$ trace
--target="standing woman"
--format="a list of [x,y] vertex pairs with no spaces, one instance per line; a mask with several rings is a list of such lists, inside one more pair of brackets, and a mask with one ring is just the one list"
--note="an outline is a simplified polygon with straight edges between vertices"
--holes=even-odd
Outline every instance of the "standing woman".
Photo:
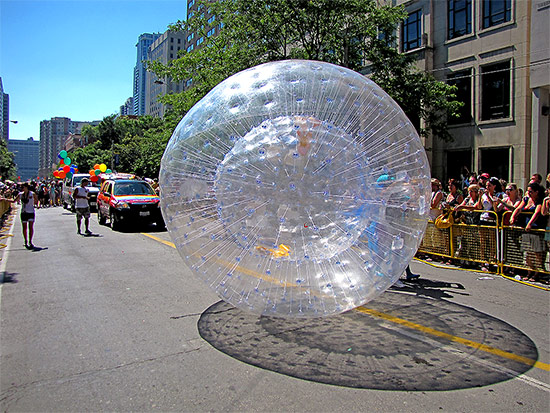
[[[543,187],[537,183],[529,183],[527,191],[528,196],[526,196],[514,211],[509,223],[524,227],[525,231],[521,237],[522,249],[526,256],[526,262],[530,270],[524,280],[539,282],[539,274],[538,270],[544,269],[544,257],[545,251],[544,236],[536,233],[530,232],[531,229],[545,229],[547,218],[544,214],[543,208],[545,192]],[[522,217],[518,216],[523,212],[528,212],[533,214]]]
[[[28,249],[33,249],[34,247],[32,240],[34,232],[35,210],[35,205],[38,205],[38,197],[36,193],[30,191],[28,183],[23,183],[22,187],[23,191],[18,194],[14,202],[21,201],[21,212],[20,216],[21,218],[23,235],[25,240],[25,247]],[[28,228],[28,238],[27,235],[27,226]]]

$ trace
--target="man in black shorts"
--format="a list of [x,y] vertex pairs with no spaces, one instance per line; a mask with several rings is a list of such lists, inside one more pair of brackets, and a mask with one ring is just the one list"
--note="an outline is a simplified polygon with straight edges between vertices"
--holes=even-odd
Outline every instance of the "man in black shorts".
[[90,212],[88,200],[89,196],[89,191],[87,187],[89,181],[87,178],[83,178],[80,187],[76,187],[73,193],[73,196],[75,203],[77,226],[77,233],[81,235],[81,223],[83,216],[85,221],[85,235],[91,235],[92,233],[89,229],[89,224]]

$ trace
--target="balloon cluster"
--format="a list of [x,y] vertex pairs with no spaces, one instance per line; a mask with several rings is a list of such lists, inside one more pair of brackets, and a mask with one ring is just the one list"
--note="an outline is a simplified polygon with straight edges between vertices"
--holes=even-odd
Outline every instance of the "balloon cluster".
[[72,162],[68,155],[67,151],[63,150],[58,154],[58,159],[60,159],[58,169],[53,172],[54,177],[59,179],[72,178],[73,174],[78,172],[78,167],[70,162]]
[[91,182],[96,182],[99,180],[99,176],[102,172],[103,173],[111,174],[112,172],[110,168],[109,170],[105,164],[95,164],[93,168],[89,170],[90,178]]

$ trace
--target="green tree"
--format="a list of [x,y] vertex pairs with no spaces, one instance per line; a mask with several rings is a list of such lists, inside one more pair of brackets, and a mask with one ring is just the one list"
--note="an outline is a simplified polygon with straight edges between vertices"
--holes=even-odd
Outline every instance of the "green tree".
[[3,179],[7,179],[16,180],[16,166],[14,162],[14,154],[8,151],[6,141],[0,138],[0,177]]
[[[171,124],[167,121],[149,116],[141,116],[136,119],[132,118],[110,116],[105,118],[96,126],[88,126],[83,128],[82,137],[92,143],[71,153],[71,158],[81,172],[87,172],[96,164],[106,164],[108,168],[113,168],[121,172],[133,173],[140,176],[154,177],[158,176],[161,158],[173,128]],[[114,164],[115,155],[118,155],[118,165]]]
[[[148,68],[162,78],[192,81],[191,87],[183,92],[162,97],[162,101],[172,107],[172,116],[179,119],[199,100],[218,83],[236,72],[264,62],[293,58],[325,61],[366,73],[397,101],[422,134],[432,133],[442,139],[451,140],[446,128],[446,116],[455,116],[460,105],[454,93],[456,89],[415,68],[413,56],[400,53],[395,46],[395,33],[398,26],[407,15],[403,8],[379,4],[372,0],[221,0],[214,2],[202,1],[197,12],[186,21],[180,21],[169,27],[173,30],[186,30],[204,39],[203,48],[182,53],[180,57],[166,65],[159,62],[151,62]],[[209,26],[205,12],[208,7],[222,26],[219,36],[208,36],[206,32]],[[420,128],[420,118],[424,121],[425,128]]]

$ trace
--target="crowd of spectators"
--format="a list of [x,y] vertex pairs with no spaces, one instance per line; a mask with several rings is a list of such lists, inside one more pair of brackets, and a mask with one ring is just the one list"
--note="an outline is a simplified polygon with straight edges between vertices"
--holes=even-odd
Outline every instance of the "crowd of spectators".
[[[44,208],[60,206],[62,205],[61,195],[62,195],[63,182],[55,180],[41,180],[39,181],[30,181],[29,184],[30,185],[29,189],[38,195],[38,204],[37,208]],[[20,184],[7,180],[0,183],[0,198],[7,199],[14,199],[21,190],[21,184]]]
[[[545,188],[542,184],[542,176],[538,174],[533,174],[530,179],[525,192],[514,183],[510,183],[496,177],[492,177],[487,173],[476,174],[472,173],[457,179],[449,179],[446,189],[438,179],[432,179],[432,191],[430,215],[430,219],[435,222],[440,215],[449,214],[453,216],[454,222],[458,222],[486,227],[501,225],[519,227],[523,228],[521,236],[521,247],[525,255],[526,266],[531,269],[523,276],[524,280],[548,283],[548,277],[543,275],[540,270],[547,272],[545,258],[550,248],[550,221],[548,217],[550,213],[550,173],[546,178]],[[495,253],[485,238],[481,236],[479,240],[479,247],[483,252],[482,256]],[[482,270],[488,270],[489,262],[482,266]],[[489,257],[496,261],[496,257]]]

